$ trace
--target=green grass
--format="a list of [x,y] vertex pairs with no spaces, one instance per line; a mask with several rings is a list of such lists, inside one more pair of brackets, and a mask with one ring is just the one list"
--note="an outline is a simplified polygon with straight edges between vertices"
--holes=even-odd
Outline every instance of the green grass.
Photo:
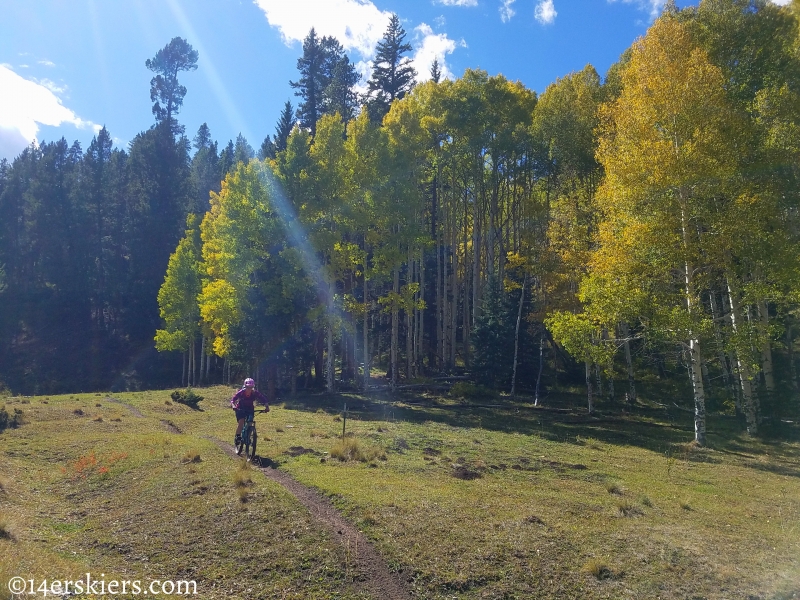
[[[448,398],[408,397],[394,403],[379,397],[309,395],[257,416],[260,454],[304,484],[318,488],[374,542],[392,568],[411,578],[416,598],[747,598],[789,598],[800,589],[800,444],[791,441],[748,439],[728,417],[710,416],[709,449],[692,446],[691,424],[678,415],[643,408],[622,417],[587,418],[584,413],[525,406],[489,410]],[[21,428],[0,433],[0,514],[15,537],[0,540],[0,576],[51,577],[94,571],[152,578],[193,577],[203,598],[248,597],[247,588],[260,597],[357,598],[346,548],[337,545],[290,494],[254,469],[225,455],[209,437],[230,442],[236,422],[227,404],[232,389],[204,388],[200,411],[167,401],[170,391],[120,394],[113,396],[141,411],[143,418],[92,394],[29,399]],[[336,456],[343,426],[333,418],[348,403],[347,443],[363,453],[353,460],[320,460]],[[172,422],[182,433],[169,433],[162,423]]]

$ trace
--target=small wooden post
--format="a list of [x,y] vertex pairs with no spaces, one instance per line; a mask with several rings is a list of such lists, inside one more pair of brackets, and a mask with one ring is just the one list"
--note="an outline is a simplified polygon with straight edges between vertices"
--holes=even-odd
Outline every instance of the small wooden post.
[[347,411],[347,406],[345,402],[343,410],[343,425],[342,438],[344,441],[346,429]]

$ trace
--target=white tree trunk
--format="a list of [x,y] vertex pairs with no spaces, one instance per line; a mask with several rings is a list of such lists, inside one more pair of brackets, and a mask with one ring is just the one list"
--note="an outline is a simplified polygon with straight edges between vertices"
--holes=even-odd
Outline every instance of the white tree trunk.
[[333,331],[334,307],[334,282],[329,283],[328,298],[328,305],[327,344],[326,369],[326,388],[329,393],[334,392],[334,354]]
[[[398,345],[399,323],[399,308],[394,301],[392,308],[391,335],[390,361],[391,375],[391,390],[395,391],[397,386],[398,376]],[[395,294],[399,294],[399,268],[395,267],[393,274],[393,290]]]
[[758,309],[760,320],[761,333],[763,337],[761,348],[762,367],[766,389],[769,395],[772,395],[775,391],[774,369],[771,348],[771,341],[769,337],[769,316],[767,303],[762,299],[758,304]]
[[627,369],[628,380],[629,384],[628,399],[628,403],[635,403],[637,399],[636,394],[634,370],[632,361],[632,357],[630,347],[630,330],[628,325],[625,321],[620,324],[620,329],[624,339],[624,351]]
[[700,345],[698,340],[690,340],[689,346],[690,364],[690,371],[693,387],[695,402],[695,412],[694,416],[695,426],[695,441],[702,446],[706,446],[706,415],[704,397],[704,391],[702,377],[699,366],[702,361],[700,350]]
[[717,350],[718,361],[722,370],[724,384],[728,391],[733,390],[734,396],[737,400],[738,405],[738,396],[735,389],[732,386],[731,376],[726,356],[725,356],[723,340],[719,325],[721,314],[717,304],[716,296],[716,292],[710,291],[709,295],[712,312],[714,336]]
[[363,285],[364,307],[363,340],[363,389],[365,393],[368,391],[370,379],[370,363],[369,340],[369,308],[368,281],[366,275],[366,264],[365,266]]
[[593,411],[593,396],[592,377],[591,368],[592,364],[590,360],[586,359],[585,364],[585,378],[587,389],[588,411],[590,415]]
[[[752,435],[756,434],[758,429],[757,412],[757,400],[754,396],[752,388],[752,378],[751,371],[746,358],[742,359],[741,353],[738,349],[736,352],[736,364],[740,382],[742,397],[742,407],[744,412],[747,425],[747,431]],[[741,309],[737,292],[734,288],[730,278],[728,278],[728,292],[731,309],[731,322],[734,333],[738,333],[739,329],[743,323]]]
[[520,300],[518,308],[518,312],[515,330],[514,351],[514,355],[511,390],[510,394],[513,399],[515,397],[516,389],[516,381],[518,361],[519,337],[520,326],[526,286],[527,282],[527,272],[523,279],[523,285],[521,291]]

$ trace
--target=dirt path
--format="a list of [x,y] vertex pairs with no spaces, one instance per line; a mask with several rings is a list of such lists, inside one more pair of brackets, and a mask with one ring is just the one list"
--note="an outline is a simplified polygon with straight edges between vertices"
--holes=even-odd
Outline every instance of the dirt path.
[[[253,464],[270,479],[280,484],[296,497],[310,512],[312,516],[331,532],[334,538],[354,556],[358,574],[355,578],[356,585],[381,600],[410,600],[411,596],[408,584],[400,574],[392,574],[382,556],[360,531],[345,519],[329,501],[313,489],[303,485],[284,472],[269,466],[258,466]],[[234,447],[217,439],[209,438],[230,456],[237,457]]]
[[113,397],[107,396],[105,400],[122,406],[129,410],[135,417],[139,418],[143,418],[144,416],[138,409],[131,405],[123,402]]

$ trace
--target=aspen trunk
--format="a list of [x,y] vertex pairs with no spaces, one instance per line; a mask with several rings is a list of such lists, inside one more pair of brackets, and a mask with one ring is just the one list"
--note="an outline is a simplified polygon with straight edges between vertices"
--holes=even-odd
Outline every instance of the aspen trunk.
[[590,360],[586,359],[585,364],[585,378],[587,389],[588,411],[590,415],[593,411],[593,399],[592,376],[591,367],[592,365]]
[[329,283],[328,298],[328,305],[327,344],[326,371],[326,389],[329,393],[334,391],[334,354],[333,331],[334,305],[333,307],[334,289],[334,282]]
[[513,399],[515,397],[516,389],[516,381],[518,361],[519,339],[519,335],[525,292],[527,281],[527,274],[525,274],[523,280],[523,284],[521,292],[515,331],[514,351],[514,355],[511,390],[510,394]]
[[450,287],[452,298],[449,313],[450,313],[449,338],[448,344],[449,352],[449,357],[448,362],[451,369],[455,367],[456,361],[457,315],[458,317],[458,292],[459,288],[458,283],[458,260],[457,233],[454,221],[454,226],[452,229],[452,264],[451,283]]
[[462,326],[463,356],[464,364],[469,368],[470,362],[470,327],[469,282],[468,245],[469,236],[468,229],[468,205],[465,200],[464,220],[463,241],[464,262],[463,267],[463,301]]
[[630,347],[630,331],[628,323],[624,322],[619,325],[624,339],[624,351],[627,369],[628,381],[629,385],[628,398],[628,403],[635,403],[637,399],[636,394],[634,370],[632,361],[632,357]]
[[[736,350],[736,362],[741,388],[743,409],[747,425],[747,431],[752,435],[756,435],[758,429],[757,412],[757,399],[754,397],[752,387],[752,378],[750,369],[746,359],[742,359],[740,350]],[[738,333],[743,321],[738,295],[732,284],[730,277],[728,280],[728,294],[731,307],[731,322],[734,333]]]
[[604,395],[603,388],[603,382],[601,368],[599,364],[595,363],[594,365],[597,384],[597,398],[602,399]]
[[711,291],[709,295],[713,321],[713,328],[718,357],[718,361],[722,370],[723,379],[726,389],[733,392],[735,399],[737,396],[735,386],[732,389],[732,380],[724,350],[724,346],[719,326],[719,320],[722,318],[717,303],[715,291]]
[[[726,354],[731,370],[731,374],[733,381],[734,394],[736,411],[737,415],[744,415],[742,388],[740,382],[739,372],[737,368],[736,352],[732,351]],[[730,303],[730,297],[727,292],[723,292],[722,297],[723,310],[730,324],[731,330],[736,331],[733,322],[733,315]]]
[[183,386],[188,387],[188,385],[185,386],[184,382],[186,381],[186,371],[187,363],[186,352],[183,352],[181,355],[182,368],[181,383],[182,388]]
[[[415,357],[416,365],[415,367],[417,374],[422,374],[423,366],[423,351],[424,329],[424,322],[425,314],[422,308],[417,308],[417,325],[416,346]],[[425,302],[425,252],[420,250],[419,273],[420,287],[419,296],[420,304]]]
[[[410,307],[405,307],[405,320],[406,342],[406,358],[405,375],[408,380],[412,377],[412,352],[413,338],[412,319],[413,309]],[[413,283],[413,263],[409,258],[408,267],[408,281]]]
[[365,393],[368,391],[370,379],[370,363],[369,340],[369,308],[368,281],[366,275],[366,264],[363,283],[364,309],[363,336],[363,389]]
[[204,367],[207,362],[207,358],[205,350],[205,343],[206,337],[203,335],[201,339],[200,365],[199,378],[199,384],[203,384],[204,374]]
[[792,325],[791,321],[787,318],[786,327],[786,343],[788,354],[791,384],[793,390],[798,391],[799,387],[798,384],[796,367],[794,359]]
[[473,219],[473,266],[472,279],[472,320],[471,327],[476,325],[480,309],[480,246],[481,242],[480,229],[480,220],[476,212]]
[[[694,400],[694,407],[695,441],[703,447],[706,443],[706,422],[705,395],[701,370],[702,359],[699,340],[695,338],[693,332],[690,331],[688,345],[690,369],[690,376],[692,381]],[[695,311],[694,302],[695,292],[693,278],[694,268],[687,258],[684,263],[685,291],[685,296],[687,312],[691,315]],[[690,244],[686,218],[685,209],[682,208],[681,214],[683,241],[684,248],[688,257]],[[680,196],[684,196],[683,190]]]
[[[392,308],[391,335],[390,361],[391,375],[391,390],[395,392],[398,378],[398,344],[399,322],[399,308],[394,301]],[[399,268],[395,267],[393,274],[393,292],[399,295]]]
[[767,303],[762,299],[758,304],[758,310],[760,321],[761,333],[763,338],[761,348],[762,368],[767,394],[772,395],[775,391],[774,368],[771,347],[771,342],[769,336],[769,316]]
[[695,424],[695,441],[702,446],[706,446],[706,413],[705,408],[703,383],[701,373],[699,373],[698,365],[702,362],[699,341],[692,339],[689,344],[690,364],[690,372],[694,391],[695,401],[695,412],[694,416]]
[[539,402],[540,385],[542,372],[543,368],[543,357],[544,337],[544,333],[540,331],[539,354],[539,367],[536,384],[535,393],[534,406],[538,406]]

